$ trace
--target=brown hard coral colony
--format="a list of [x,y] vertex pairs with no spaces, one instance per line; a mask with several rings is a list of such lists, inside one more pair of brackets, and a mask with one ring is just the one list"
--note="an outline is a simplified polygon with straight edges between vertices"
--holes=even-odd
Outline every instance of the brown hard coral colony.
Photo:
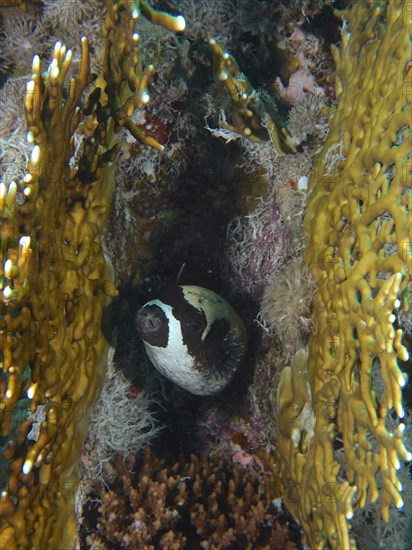
[[[79,72],[66,87],[66,77],[71,65],[72,53],[58,42],[54,49],[53,60],[46,72],[42,75],[38,56],[33,59],[32,78],[26,86],[25,105],[29,142],[34,145],[24,180],[0,185],[1,253],[0,278],[2,297],[0,308],[2,362],[0,419],[2,437],[11,437],[4,455],[9,464],[9,479],[0,499],[0,534],[2,546],[10,549],[71,547],[76,533],[73,499],[78,483],[77,461],[87,429],[88,408],[95,402],[103,381],[107,346],[102,330],[104,308],[117,292],[111,281],[111,269],[102,249],[101,234],[107,217],[114,186],[114,160],[117,150],[116,126],[128,126],[128,117],[141,102],[148,76],[140,67],[134,24],[141,11],[150,21],[171,27],[175,19],[181,27],[181,19],[155,12],[144,2],[109,2],[106,19],[106,50],[103,74],[84,102],[80,97],[90,83],[88,42],[83,38]],[[130,126],[131,133],[146,143],[153,145],[136,127]],[[74,136],[81,136],[79,147]]]
[[96,512],[88,514],[80,529],[79,543],[84,547],[106,549],[115,546],[127,549],[148,549],[179,550],[185,548],[202,548],[206,550],[213,550],[234,548],[272,550],[282,549],[291,550],[300,547],[291,538],[291,530],[281,514],[270,513],[265,504],[255,475],[246,471],[238,464],[233,466],[220,459],[200,458],[194,455],[170,464],[147,450],[142,460],[136,463],[133,459],[125,465],[118,459],[116,467],[121,482],[108,488],[102,488],[99,494],[94,495],[89,504]]

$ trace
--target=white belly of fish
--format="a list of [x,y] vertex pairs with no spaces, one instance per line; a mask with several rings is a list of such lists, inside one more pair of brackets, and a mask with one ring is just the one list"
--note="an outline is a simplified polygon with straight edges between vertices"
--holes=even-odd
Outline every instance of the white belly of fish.
[[172,308],[165,304],[161,305],[167,315],[169,323],[169,334],[168,343],[166,348],[162,347],[153,346],[146,342],[144,343],[147,354],[150,360],[159,372],[167,378],[190,392],[194,392],[198,383],[197,379],[193,381],[194,376],[196,379],[194,368],[195,360],[189,353],[186,345],[184,344],[179,321],[175,319],[172,313]]

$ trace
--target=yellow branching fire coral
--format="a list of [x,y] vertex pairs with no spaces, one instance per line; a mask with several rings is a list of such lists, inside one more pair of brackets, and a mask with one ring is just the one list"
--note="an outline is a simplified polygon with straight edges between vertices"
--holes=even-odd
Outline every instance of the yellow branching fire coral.
[[0,186],[2,231],[1,240],[2,255],[1,274],[2,301],[1,308],[2,351],[1,426],[3,437],[10,434],[10,423],[23,416],[26,408],[42,417],[35,436],[32,419],[22,420],[16,439],[10,440],[5,456],[10,462],[10,474],[7,490],[2,493],[0,510],[2,542],[9,548],[31,548],[54,547],[69,542],[75,535],[74,511],[71,502],[76,485],[76,459],[87,428],[87,410],[99,392],[104,372],[104,352],[106,345],[101,329],[103,310],[109,296],[115,295],[101,245],[101,231],[108,212],[113,185],[113,169],[102,170],[111,158],[106,149],[98,146],[98,132],[84,142],[84,149],[77,168],[71,168],[69,162],[75,151],[73,135],[81,121],[80,96],[89,82],[89,56],[87,40],[83,39],[79,75],[70,82],[67,99],[63,100],[65,79],[71,63],[71,52],[59,43],[55,46],[52,63],[45,74],[41,75],[39,57],[34,57],[32,79],[27,83],[25,105],[29,140],[34,146],[24,181]]
[[78,73],[67,85],[66,78],[72,64],[72,52],[58,42],[54,48],[53,59],[46,72],[42,75],[38,56],[33,58],[32,77],[26,86],[25,105],[28,132],[26,137],[33,147],[24,180],[0,185],[1,252],[0,283],[2,298],[0,306],[1,367],[0,378],[0,415],[1,436],[10,438],[4,457],[8,463],[9,477],[0,498],[0,536],[2,545],[8,549],[67,548],[72,546],[76,533],[73,499],[78,484],[77,462],[88,424],[88,412],[100,391],[104,375],[107,343],[103,334],[104,308],[117,292],[111,281],[111,269],[103,251],[101,237],[114,189],[114,161],[118,148],[118,131],[122,125],[147,144],[156,146],[127,121],[137,106],[148,101],[144,97],[148,74],[140,70],[136,21],[140,13],[158,25],[182,27],[182,18],[155,11],[144,2],[113,2],[109,1],[105,28],[106,48],[103,72],[85,100],[80,98],[93,79],[89,70],[89,51],[87,39],[82,39],[82,54]]
[[401,392],[407,381],[401,364],[409,358],[398,316],[409,307],[412,266],[411,163],[411,96],[412,80],[410,43],[411,17],[410,3],[396,0],[356,3],[351,11],[343,13],[343,44],[341,52],[335,51],[338,104],[327,141],[312,172],[305,224],[308,241],[307,260],[312,267],[319,287],[314,310],[315,331],[311,340],[308,361],[301,351],[291,366],[284,370],[279,391],[279,456],[286,503],[303,528],[308,542],[313,548],[354,549],[355,541],[351,538],[349,522],[355,510],[380,498],[383,519],[388,521],[390,504],[403,507],[402,488],[397,474],[402,462],[412,458],[402,442],[405,428]]
[[258,143],[264,140],[271,139],[276,149],[280,155],[296,152],[294,141],[287,129],[282,123],[276,111],[276,107],[270,97],[264,98],[256,92],[247,78],[241,71],[234,57],[230,54],[214,38],[210,37],[208,41],[213,55],[213,70],[216,81],[223,83],[230,99],[232,124],[222,121],[222,125],[226,128],[245,137],[250,140]]
[[148,65],[144,70],[141,66],[139,47],[140,38],[136,28],[136,24],[141,13],[153,24],[160,25],[169,30],[179,32],[184,30],[185,22],[183,16],[173,16],[165,12],[155,10],[143,1],[132,1],[122,0],[118,2],[109,2],[103,32],[106,39],[106,49],[104,57],[104,75],[98,82],[97,89],[101,89],[102,93],[101,101],[104,105],[108,105],[110,113],[114,120],[116,132],[123,126],[139,141],[160,151],[164,148],[155,139],[146,135],[142,129],[129,118],[138,107],[142,107],[149,102],[148,83],[154,71],[154,65]]

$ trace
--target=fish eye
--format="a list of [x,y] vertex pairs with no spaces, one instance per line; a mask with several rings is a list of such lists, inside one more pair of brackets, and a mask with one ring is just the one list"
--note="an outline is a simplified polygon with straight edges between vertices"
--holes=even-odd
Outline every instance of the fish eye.
[[203,329],[203,323],[202,325],[201,321],[194,321],[193,323],[192,321],[191,327],[193,331],[198,332]]

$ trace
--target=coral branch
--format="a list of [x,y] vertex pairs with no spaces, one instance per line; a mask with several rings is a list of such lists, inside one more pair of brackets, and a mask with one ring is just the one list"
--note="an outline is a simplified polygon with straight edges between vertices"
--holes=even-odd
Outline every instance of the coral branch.
[[[406,2],[392,0],[378,8],[373,1],[356,4],[351,11],[344,12],[343,47],[341,52],[336,51],[338,105],[325,146],[318,159],[309,183],[309,198],[305,224],[308,240],[307,259],[312,267],[319,288],[314,309],[315,332],[312,337],[307,365],[301,354],[296,359],[300,365],[283,371],[279,394],[280,405],[287,412],[293,402],[297,408],[296,416],[282,414],[279,421],[281,478],[285,484],[293,482],[301,497],[295,501],[286,498],[287,505],[302,525],[309,543],[314,547],[351,548],[355,546],[348,521],[358,509],[379,498],[383,519],[389,521],[389,506],[401,508],[403,504],[398,471],[402,462],[411,460],[412,454],[406,450],[403,439],[405,430],[402,390],[406,383],[406,376],[401,369],[408,356],[399,319],[401,311],[410,307],[408,300],[412,269],[411,254],[406,253],[411,241],[410,184],[409,168],[411,104],[406,90],[411,84],[412,74],[404,70],[410,60],[410,22]],[[328,155],[343,139],[342,160],[331,168]],[[304,409],[311,410],[313,432],[306,427]],[[298,381],[307,387],[307,395],[300,395]]]
[[247,78],[241,71],[235,59],[213,38],[209,37],[209,43],[213,56],[213,68],[215,79],[219,82],[223,82],[231,103],[232,124],[224,123],[224,127],[245,137],[254,142],[271,139],[279,154],[297,152],[292,137],[276,113],[276,108],[273,101],[268,98],[264,98],[255,91]]

